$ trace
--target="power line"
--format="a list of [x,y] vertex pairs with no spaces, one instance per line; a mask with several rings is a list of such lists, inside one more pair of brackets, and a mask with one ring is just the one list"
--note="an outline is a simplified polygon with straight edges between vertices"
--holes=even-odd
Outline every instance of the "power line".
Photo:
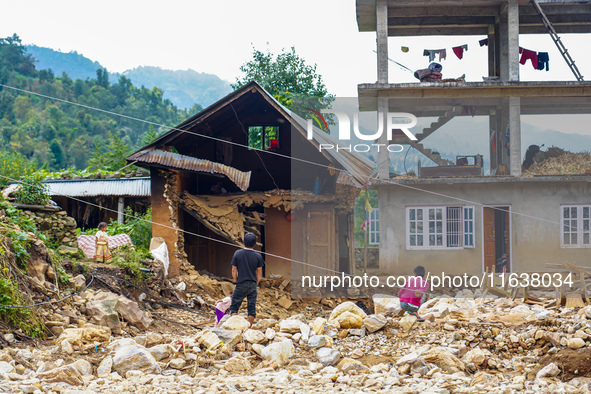
[[[272,151],[256,148],[252,148],[247,145],[210,136],[204,134],[200,134],[195,132],[165,125],[106,110],[86,105],[47,95],[18,88],[3,84],[0,84],[0,86],[44,98],[82,107],[88,109],[99,111],[110,115],[117,116],[156,126],[166,128],[170,131],[178,131],[219,142],[233,145],[248,149],[265,153],[313,165],[346,173],[350,175],[363,175],[361,174],[355,174],[345,169],[334,168],[326,165]],[[196,119],[183,127],[189,127],[196,123],[199,119]]]

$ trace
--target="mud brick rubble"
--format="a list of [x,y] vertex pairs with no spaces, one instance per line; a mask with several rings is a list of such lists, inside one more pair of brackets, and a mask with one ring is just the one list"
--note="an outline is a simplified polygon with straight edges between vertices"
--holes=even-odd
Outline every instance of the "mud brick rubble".
[[[57,334],[57,338],[33,345],[18,340],[11,333],[3,336],[10,344],[0,351],[0,392],[23,393],[219,393],[253,392],[318,393],[338,392],[439,393],[583,393],[591,391],[591,328],[587,322],[591,317],[591,308],[547,308],[502,298],[480,298],[466,289],[454,297],[431,299],[421,307],[420,314],[427,319],[419,323],[414,315],[401,314],[397,298],[375,298],[362,304],[344,300],[325,312],[320,304],[295,300],[285,311],[290,317],[282,319],[259,318],[251,329],[243,315],[225,316],[219,327],[166,325],[125,297],[102,290],[88,289],[58,310],[48,309],[45,313],[46,324]],[[160,309],[161,315],[178,322],[192,322],[205,319],[188,311]],[[363,311],[371,303],[370,316]]]

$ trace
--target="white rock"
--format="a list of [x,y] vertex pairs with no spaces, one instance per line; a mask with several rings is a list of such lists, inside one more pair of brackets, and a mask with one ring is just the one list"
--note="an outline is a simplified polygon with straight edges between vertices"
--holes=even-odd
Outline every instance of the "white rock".
[[14,366],[5,361],[0,361],[0,373],[3,374],[13,373],[15,370]]
[[339,360],[341,356],[340,352],[336,349],[323,347],[318,349],[316,354],[318,361],[324,365],[335,365]]
[[60,347],[61,351],[67,354],[73,354],[74,352],[74,350],[70,342],[66,340],[60,343]]
[[115,351],[119,348],[125,346],[136,346],[138,345],[136,341],[132,338],[122,338],[114,341],[110,343],[107,347],[110,350]]
[[228,330],[235,330],[243,332],[247,330],[250,326],[250,323],[243,317],[238,315],[234,315],[229,317],[220,327],[220,328]]
[[585,341],[581,338],[571,338],[567,340],[567,346],[571,349],[575,350],[585,346]]
[[113,358],[113,369],[123,376],[124,376],[127,371],[132,370],[140,370],[146,373],[161,373],[161,369],[160,367],[150,352],[145,348],[137,346],[126,346],[118,349]]
[[369,316],[363,320],[363,324],[366,329],[371,333],[372,333],[381,329],[387,324],[387,320],[386,319],[383,315],[379,314],[375,314]]
[[171,360],[170,361],[169,366],[174,369],[182,369],[185,365],[186,363],[184,359],[180,358],[176,358]]
[[557,376],[561,372],[559,367],[554,364],[555,363],[550,363],[543,368],[536,374],[536,378],[553,377]]
[[466,353],[462,359],[465,363],[473,363],[478,366],[479,365],[480,365],[485,361],[486,357],[482,349],[478,348],[475,348]]
[[171,345],[167,344],[160,344],[152,347],[148,349],[148,350],[156,360],[156,361],[160,361],[173,355],[174,351]]
[[327,341],[325,336],[323,335],[313,335],[308,341],[308,346],[312,347],[313,348],[320,348],[326,345]]
[[91,363],[84,359],[80,359],[75,362],[71,364],[70,365],[74,367],[82,376],[88,375],[92,375],[93,373],[93,368]]
[[252,346],[252,350],[259,355],[262,355],[262,352],[265,348],[266,347],[260,344],[253,344]]
[[300,331],[302,335],[301,338],[302,340],[307,341],[309,338],[310,332],[311,330],[309,325],[308,324],[302,323],[300,326]]
[[326,318],[318,317],[313,321],[312,325],[312,329],[317,335],[321,335],[324,334],[325,330],[325,325],[327,322]]
[[267,341],[267,337],[260,331],[251,329],[247,329],[243,334],[243,339],[247,342],[252,343],[250,344],[258,343],[256,344],[264,343]]
[[267,328],[265,332],[265,334],[266,338],[270,341],[274,339],[276,334],[275,332],[276,331],[271,328]]
[[295,349],[293,343],[291,339],[287,339],[280,342],[277,342],[269,345],[263,349],[261,356],[266,360],[272,360],[276,361],[278,365],[285,365],[289,359],[294,355]]
[[111,356],[106,356],[101,362],[98,367],[97,370],[97,376],[103,378],[104,378],[108,377],[111,373],[112,372],[113,360]]
[[291,334],[301,332],[301,328],[302,324],[300,321],[296,320],[284,320],[280,322],[280,332],[293,333]]

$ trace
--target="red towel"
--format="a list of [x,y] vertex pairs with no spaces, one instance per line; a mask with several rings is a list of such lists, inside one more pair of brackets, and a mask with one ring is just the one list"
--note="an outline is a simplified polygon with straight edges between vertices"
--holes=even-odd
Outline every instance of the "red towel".
[[457,46],[459,47],[453,47],[452,49],[455,55],[460,59],[464,58],[463,57],[463,52],[464,50],[462,46]]
[[522,55],[520,59],[520,64],[524,65],[528,59],[530,59],[533,67],[536,71],[538,67],[538,57],[537,52],[525,49],[523,49],[521,53],[522,53]]

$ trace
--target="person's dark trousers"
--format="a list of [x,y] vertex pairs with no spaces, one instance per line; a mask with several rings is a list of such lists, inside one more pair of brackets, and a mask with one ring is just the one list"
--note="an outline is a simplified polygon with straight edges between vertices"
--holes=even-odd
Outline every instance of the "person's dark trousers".
[[232,296],[232,300],[230,308],[230,314],[237,313],[245,297],[247,298],[247,308],[248,316],[256,317],[256,309],[257,287],[256,282],[248,281],[250,282],[244,282],[237,284],[235,288]]

